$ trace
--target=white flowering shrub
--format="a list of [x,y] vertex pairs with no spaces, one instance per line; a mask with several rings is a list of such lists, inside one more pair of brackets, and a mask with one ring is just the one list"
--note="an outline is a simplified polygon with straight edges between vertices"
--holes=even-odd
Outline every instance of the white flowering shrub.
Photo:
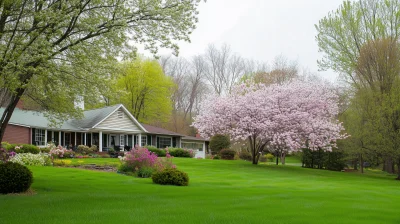
[[28,153],[23,153],[21,154],[17,154],[10,159],[9,161],[23,165],[28,166],[47,166],[51,165],[51,159],[49,155],[45,153],[34,154]]

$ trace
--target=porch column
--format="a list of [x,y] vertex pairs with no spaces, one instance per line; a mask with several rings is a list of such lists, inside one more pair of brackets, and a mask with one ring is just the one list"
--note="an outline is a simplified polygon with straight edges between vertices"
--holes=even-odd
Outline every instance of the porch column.
[[84,134],[84,145],[86,145],[86,139],[87,135],[86,137],[86,131]]
[[58,138],[59,136],[59,142],[58,140],[59,145],[63,146],[62,145],[61,138],[61,131],[58,132],[59,134]]
[[102,152],[102,146],[103,148],[102,143],[103,145],[102,138],[102,131],[100,131],[99,134],[99,147],[98,145],[99,149],[99,152]]
[[45,129],[45,136],[44,143],[45,141],[45,146],[47,146],[47,129]]
[[142,144],[141,133],[139,133],[138,136],[138,144],[141,148]]
[[89,133],[91,134],[91,138],[90,145],[93,145],[93,133]]
[[77,136],[76,132],[74,132],[75,136],[74,140],[74,144],[76,147],[77,142],[76,138],[77,140]]

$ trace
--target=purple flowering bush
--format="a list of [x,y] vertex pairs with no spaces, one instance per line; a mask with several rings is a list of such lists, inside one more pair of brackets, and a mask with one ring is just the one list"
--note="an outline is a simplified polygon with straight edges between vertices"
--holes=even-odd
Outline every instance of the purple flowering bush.
[[154,153],[150,151],[146,148],[137,147],[128,152],[126,152],[124,157],[119,157],[122,163],[119,169],[120,172],[127,173],[133,173],[139,177],[150,177],[153,172],[161,171],[168,168],[173,169],[177,167],[172,163],[172,156],[168,154],[164,158],[160,158]]

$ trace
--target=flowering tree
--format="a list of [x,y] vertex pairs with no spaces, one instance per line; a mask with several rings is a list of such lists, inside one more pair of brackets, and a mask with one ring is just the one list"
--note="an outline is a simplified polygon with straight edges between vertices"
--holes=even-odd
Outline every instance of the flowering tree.
[[279,85],[267,85],[246,83],[236,86],[228,96],[211,96],[203,102],[200,112],[193,124],[203,136],[211,136],[215,134],[229,134],[233,140],[247,140],[251,150],[253,164],[257,164],[261,153],[267,146],[276,149],[284,156],[286,152],[297,150],[303,147],[307,147],[313,150],[318,149],[331,150],[337,139],[346,137],[341,134],[342,126],[336,119],[338,112],[338,98],[335,94],[326,84],[296,81]]

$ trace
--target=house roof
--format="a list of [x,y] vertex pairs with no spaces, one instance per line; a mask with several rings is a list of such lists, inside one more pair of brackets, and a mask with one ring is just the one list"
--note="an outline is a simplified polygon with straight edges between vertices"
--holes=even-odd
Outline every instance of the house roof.
[[[108,117],[114,112],[120,108],[122,108],[134,121],[136,123],[142,128],[144,132],[148,132],[154,134],[177,136],[184,136],[184,135],[161,128],[145,124],[142,124],[137,121],[122,104],[115,105],[86,111],[83,112],[84,116],[82,119],[78,120],[71,119],[66,121],[59,127],[53,128],[56,129],[74,131],[82,131],[94,128]],[[28,110],[22,110],[16,107],[9,122],[11,124],[30,127],[41,128],[50,128],[51,123],[47,117],[41,112],[34,111]],[[4,112],[4,108],[0,108],[0,114]]]
[[[41,112],[26,110],[22,110],[16,107],[10,119],[9,123],[12,124],[23,126],[33,127],[40,128],[48,128],[51,124],[51,123],[45,115]],[[58,128],[56,129],[73,130],[77,130],[75,131],[81,130],[75,126],[70,122],[66,121]],[[0,114],[4,113],[4,108],[0,108]]]
[[182,140],[186,140],[199,141],[210,141],[206,139],[201,137],[188,136],[184,136],[183,135]]
[[83,119],[79,120],[71,120],[70,122],[74,124],[76,126],[81,128],[88,129],[92,128],[97,124],[104,120],[106,118],[112,113],[120,107],[121,107],[121,104],[117,104],[119,105],[115,105],[96,109],[84,111],[83,113],[84,115]]
[[184,135],[174,132],[161,128],[145,124],[142,124],[143,127],[150,133],[154,134],[167,135],[180,136],[184,136]]

